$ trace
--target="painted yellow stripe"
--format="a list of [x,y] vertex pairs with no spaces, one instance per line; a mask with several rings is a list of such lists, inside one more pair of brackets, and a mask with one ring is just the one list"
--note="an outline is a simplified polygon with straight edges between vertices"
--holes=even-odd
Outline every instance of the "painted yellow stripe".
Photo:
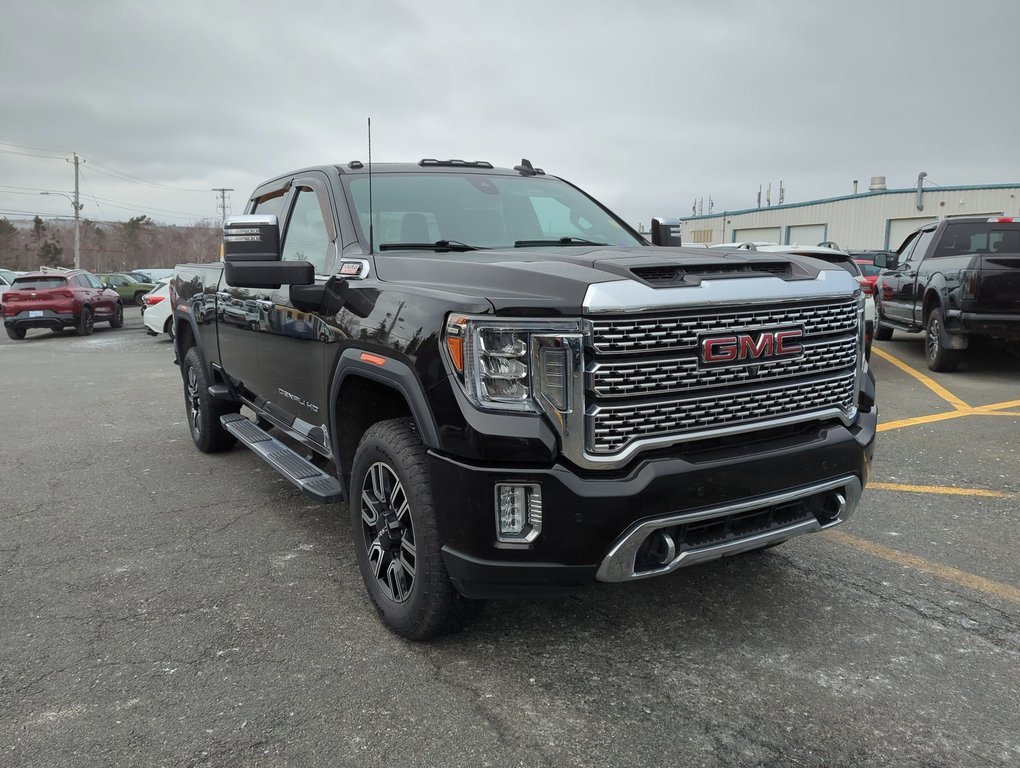
[[882,482],[871,482],[866,486],[870,489],[908,492],[976,497],[1001,498],[1010,498],[1011,494],[1005,492],[982,489],[959,488],[955,487],[914,485]]
[[975,407],[973,410],[980,414],[984,414],[1001,411],[1001,410],[1020,406],[1020,400],[1014,400],[995,404]]
[[1020,589],[1009,585],[983,578],[977,575],[890,548],[883,545],[853,536],[842,531],[827,531],[821,535],[876,557],[935,576],[950,583],[1015,603],[1020,604]]
[[954,419],[975,414],[969,410],[956,410],[931,415],[904,419],[888,422],[880,423],[877,428],[878,433],[921,424],[925,424]]
[[873,346],[872,353],[891,363],[904,372],[918,380],[937,395],[948,402],[955,408],[962,410],[966,410],[970,408],[966,403],[926,375],[914,369],[904,362],[893,356],[884,350]]

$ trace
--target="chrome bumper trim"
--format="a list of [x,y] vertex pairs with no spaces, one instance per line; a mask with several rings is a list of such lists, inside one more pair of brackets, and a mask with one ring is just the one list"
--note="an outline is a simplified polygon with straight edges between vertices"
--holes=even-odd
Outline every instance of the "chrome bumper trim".
[[[597,581],[622,582],[666,574],[683,567],[786,540],[798,535],[824,530],[840,524],[851,515],[859,502],[862,492],[862,484],[856,476],[848,476],[836,480],[765,497],[699,511],[667,516],[634,524],[617,540],[603,560],[596,574]],[[721,544],[683,550],[662,567],[637,573],[635,567],[637,553],[645,539],[656,530],[698,521],[708,520],[798,500],[842,488],[846,501],[845,510],[838,516],[824,523],[814,520],[808,520]]]

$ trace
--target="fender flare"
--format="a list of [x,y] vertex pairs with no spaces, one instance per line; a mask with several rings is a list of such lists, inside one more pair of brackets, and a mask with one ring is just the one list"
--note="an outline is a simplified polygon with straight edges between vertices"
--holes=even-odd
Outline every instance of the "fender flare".
[[366,350],[351,347],[342,352],[336,365],[329,391],[330,410],[329,415],[330,445],[339,445],[340,426],[338,422],[339,408],[335,407],[342,387],[347,378],[356,375],[390,387],[400,393],[408,404],[424,445],[430,449],[437,449],[440,444],[438,430],[430,407],[416,375],[412,368],[405,363],[385,355],[385,365],[378,365],[364,361],[360,356]]

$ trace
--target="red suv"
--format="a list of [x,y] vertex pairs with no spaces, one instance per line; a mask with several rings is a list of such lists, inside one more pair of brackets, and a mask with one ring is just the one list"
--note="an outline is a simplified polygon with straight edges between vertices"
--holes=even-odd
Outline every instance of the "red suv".
[[84,270],[69,270],[61,272],[38,272],[18,276],[10,288],[3,294],[2,307],[5,328],[9,337],[17,340],[24,339],[28,328],[46,328],[57,331],[73,326],[79,335],[90,335],[96,322],[109,322],[111,327],[118,328],[123,325],[123,305],[116,291],[108,288],[94,275]]

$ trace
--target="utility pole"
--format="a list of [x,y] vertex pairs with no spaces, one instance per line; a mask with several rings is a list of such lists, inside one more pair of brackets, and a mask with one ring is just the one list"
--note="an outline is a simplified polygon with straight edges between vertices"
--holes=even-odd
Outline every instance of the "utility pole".
[[221,214],[221,228],[225,223],[225,219],[229,204],[226,198],[226,193],[234,191],[232,188],[213,188],[213,191],[219,193],[220,201],[217,205],[217,209]]
[[80,269],[80,211],[84,206],[80,203],[79,196],[79,164],[86,162],[73,152],[74,174],[74,197],[73,202],[75,227],[74,228],[75,235],[74,248],[74,269]]

